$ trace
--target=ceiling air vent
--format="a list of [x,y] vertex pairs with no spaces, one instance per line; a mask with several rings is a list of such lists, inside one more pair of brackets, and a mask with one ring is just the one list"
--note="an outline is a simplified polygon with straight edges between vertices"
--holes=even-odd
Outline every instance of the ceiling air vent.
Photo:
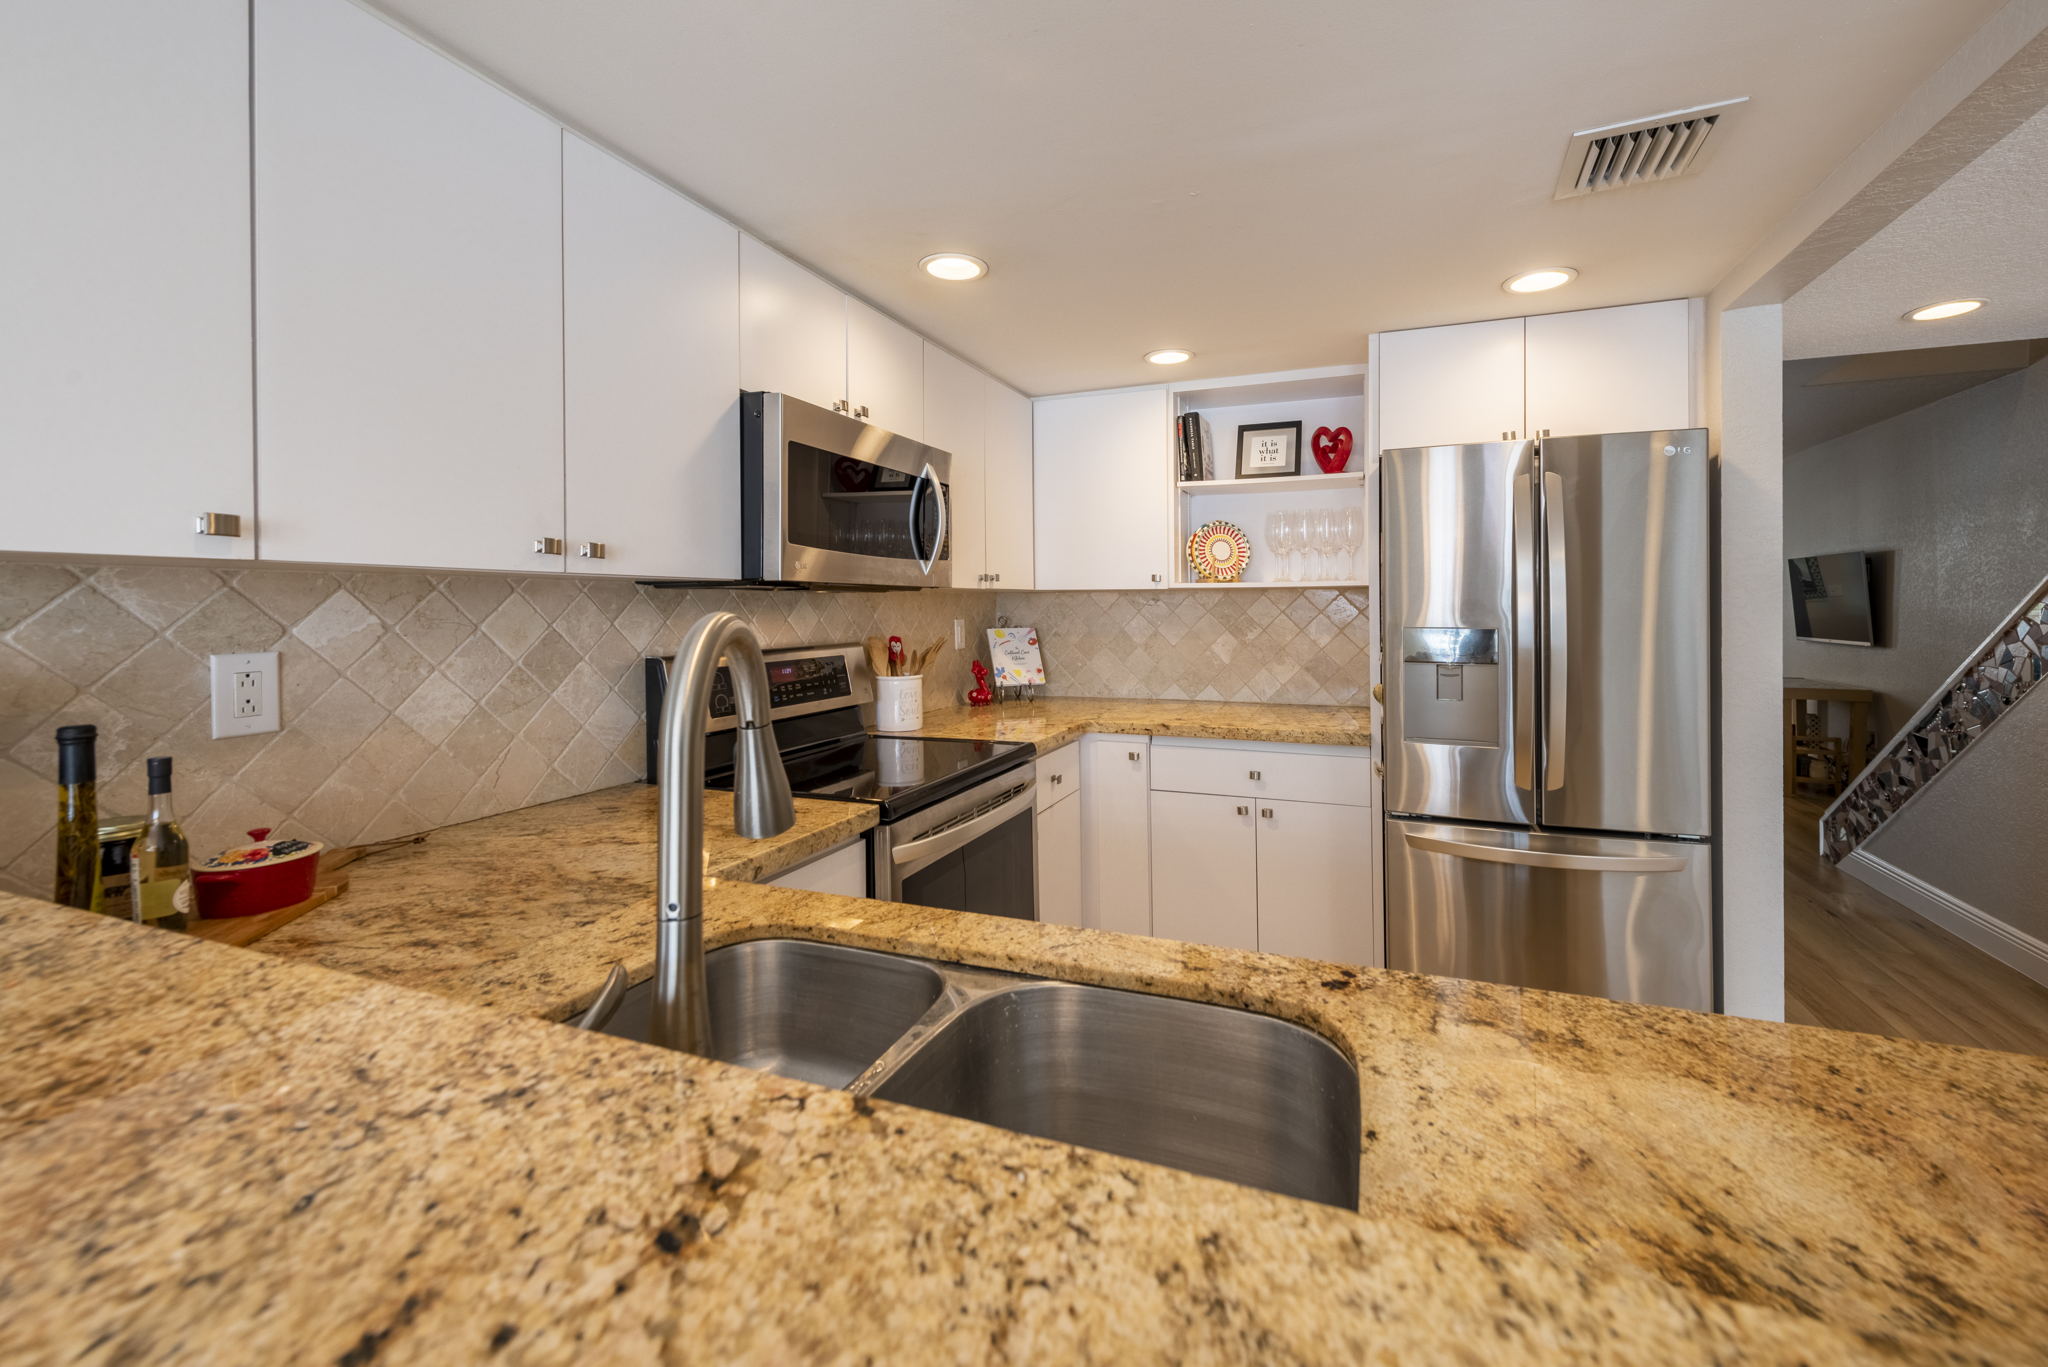
[[1748,102],[1745,97],[1578,132],[1570,139],[1553,198],[1562,199],[1682,176],[1697,168],[1710,138],[1737,106]]

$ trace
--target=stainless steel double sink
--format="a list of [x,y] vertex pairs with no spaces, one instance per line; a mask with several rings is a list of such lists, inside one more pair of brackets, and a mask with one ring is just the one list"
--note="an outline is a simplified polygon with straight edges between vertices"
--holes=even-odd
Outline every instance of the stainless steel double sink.
[[[1350,1061],[1329,1042],[1302,1027],[1251,1012],[1127,991],[1026,977],[808,941],[773,939],[734,944],[706,955],[714,1056],[723,1061],[1349,1209],[1357,1206],[1360,1123],[1358,1079]],[[646,1041],[652,984],[629,991],[605,1032]]]

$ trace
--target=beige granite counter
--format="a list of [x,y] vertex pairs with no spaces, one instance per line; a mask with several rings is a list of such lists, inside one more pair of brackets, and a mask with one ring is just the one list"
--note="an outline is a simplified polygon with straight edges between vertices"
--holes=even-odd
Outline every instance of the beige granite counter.
[[1370,712],[1366,707],[1131,699],[1059,697],[974,708],[956,707],[928,711],[916,734],[966,739],[1032,741],[1045,752],[1090,732],[1285,743],[1364,746],[1370,744]]
[[[351,886],[345,895],[263,939],[256,947],[268,953],[523,1013],[559,1019],[592,1000],[612,961],[626,961],[635,983],[652,974],[657,789],[635,783],[444,828],[422,839],[374,853],[350,866]],[[731,793],[705,794],[705,874],[718,880],[765,881],[866,832],[876,824],[876,809],[866,804],[798,798],[792,830],[766,840],[748,841],[733,829]]]

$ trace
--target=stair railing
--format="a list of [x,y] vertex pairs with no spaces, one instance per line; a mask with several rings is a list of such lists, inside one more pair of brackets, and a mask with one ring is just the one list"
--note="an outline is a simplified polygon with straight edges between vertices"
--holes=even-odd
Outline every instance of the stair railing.
[[2043,580],[2016,611],[1974,651],[1908,723],[1884,746],[1827,810],[1820,824],[1820,853],[1835,864],[1866,842],[2048,674],[2048,579]]

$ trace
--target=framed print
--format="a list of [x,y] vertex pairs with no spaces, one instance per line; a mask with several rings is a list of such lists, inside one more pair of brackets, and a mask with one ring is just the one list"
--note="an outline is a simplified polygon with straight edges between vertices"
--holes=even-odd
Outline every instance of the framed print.
[[1242,425],[1238,430],[1237,478],[1251,478],[1293,476],[1299,473],[1302,422],[1298,421]]

